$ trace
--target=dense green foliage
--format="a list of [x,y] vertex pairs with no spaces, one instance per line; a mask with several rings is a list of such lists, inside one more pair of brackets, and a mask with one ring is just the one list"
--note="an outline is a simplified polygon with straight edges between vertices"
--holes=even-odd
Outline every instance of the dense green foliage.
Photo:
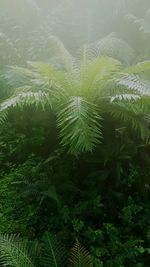
[[[21,267],[135,267],[148,267],[150,260],[150,145],[150,52],[149,48],[150,34],[150,20],[149,1],[143,0],[141,4],[139,0],[96,1],[64,1],[65,5],[60,1],[31,1],[15,0],[13,5],[8,1],[1,1],[0,14],[0,153],[0,266]],[[16,12],[16,6],[21,12]]]

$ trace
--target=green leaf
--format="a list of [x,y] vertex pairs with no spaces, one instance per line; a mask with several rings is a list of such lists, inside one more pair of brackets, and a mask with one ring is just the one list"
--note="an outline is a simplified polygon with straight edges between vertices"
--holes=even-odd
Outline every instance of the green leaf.
[[62,244],[53,236],[49,233],[45,233],[45,234],[43,237],[43,242],[42,259],[42,263],[44,267],[65,267],[66,265],[67,259],[67,255],[65,250]]
[[81,246],[78,240],[77,240],[74,246],[71,250],[70,259],[69,258],[70,265],[68,266],[73,267],[93,267],[92,258],[89,253],[85,248]]
[[0,259],[3,265],[3,266],[16,267],[34,267],[27,244],[27,242],[19,240],[18,236],[14,235],[6,235],[8,234],[1,235],[0,233]]

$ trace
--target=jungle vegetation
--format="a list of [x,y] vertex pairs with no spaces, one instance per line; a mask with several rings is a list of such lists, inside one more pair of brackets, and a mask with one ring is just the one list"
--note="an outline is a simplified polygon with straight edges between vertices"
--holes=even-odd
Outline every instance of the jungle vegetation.
[[149,0],[98,0],[12,0],[1,0],[0,5],[0,167],[0,266],[21,267],[149,267],[150,259],[150,5]]

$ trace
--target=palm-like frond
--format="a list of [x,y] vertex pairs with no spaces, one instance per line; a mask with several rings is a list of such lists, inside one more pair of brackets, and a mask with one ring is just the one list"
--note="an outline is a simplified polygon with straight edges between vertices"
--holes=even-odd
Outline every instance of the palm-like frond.
[[81,83],[82,91],[83,93],[88,95],[89,93],[94,95],[94,90],[96,94],[97,86],[100,90],[101,86],[103,89],[103,87],[108,80],[113,77],[113,75],[117,73],[120,67],[120,63],[118,60],[108,57],[100,57],[96,58],[86,62],[86,64],[81,64]]
[[71,250],[70,261],[70,265],[68,266],[73,267],[91,267],[93,266],[92,259],[89,253],[85,248],[81,246],[78,240],[77,240],[74,246]]
[[92,44],[87,47],[87,54],[89,57],[106,56],[112,57],[117,59],[125,63],[130,63],[134,53],[133,54],[133,49],[123,40],[118,38],[115,33],[112,33],[107,36]]
[[63,246],[55,237],[48,233],[46,233],[43,238],[43,244],[42,259],[42,263],[44,267],[63,267],[67,265],[67,255],[65,250]]
[[[64,267],[68,266],[68,254],[63,246],[55,236],[49,233],[45,233],[43,237],[42,241],[40,245],[36,242],[26,241],[21,240],[18,235],[13,234],[9,235],[5,234],[0,234],[0,263],[2,266],[17,267],[34,267],[38,266],[49,267]],[[78,240],[77,240],[74,246],[70,251],[69,264],[70,267],[93,267],[93,259],[90,255],[88,251],[80,244]],[[36,262],[36,265],[33,263]]]
[[71,97],[66,105],[62,106],[61,110],[58,114],[58,118],[57,122],[60,129],[61,144],[65,145],[69,145],[70,147],[70,152],[75,153],[86,151],[92,151],[92,150],[97,143],[99,143],[101,135],[100,115],[98,114],[97,107],[93,104],[89,102],[87,102],[84,98],[80,97],[76,96],[78,97]]
[[56,52],[57,56],[59,56],[66,69],[66,70],[70,72],[72,70],[74,63],[73,57],[71,55],[66,48],[65,48],[63,43],[55,36],[50,36],[48,42],[49,40],[49,45],[50,47],[53,46],[53,48]]
[[3,124],[7,118],[7,112],[5,111],[1,111],[0,114],[0,124]]
[[136,64],[126,68],[125,71],[129,73],[130,74],[141,74],[145,72],[150,71],[150,60],[145,60],[147,61],[140,62]]
[[132,74],[131,75],[127,75],[122,78],[119,79],[118,84],[125,87],[126,88],[133,90],[137,92],[142,96],[146,95],[144,96],[150,96],[150,81],[146,80],[143,79],[136,75]]
[[0,235],[0,260],[3,266],[16,267],[34,267],[34,265],[31,258],[30,252],[28,248],[27,243],[19,240],[18,236],[14,235],[9,235],[9,237],[6,233],[5,235]]
[[132,94],[119,94],[121,95],[116,95],[111,97],[110,101],[112,102],[116,100],[123,101],[121,100],[126,100],[131,101],[129,100],[134,100],[134,101],[141,98],[141,96],[140,95]]
[[0,105],[0,111],[3,112],[1,115],[3,118],[4,120],[6,117],[6,113],[4,113],[4,111],[8,112],[7,111],[9,108],[19,106],[17,107],[22,107],[26,105],[35,105],[36,107],[41,106],[44,110],[46,105],[52,106],[52,104],[50,100],[49,95],[45,92],[40,91],[36,92],[28,91],[29,92],[24,92],[20,93],[15,96],[13,96],[3,101]]
[[63,94],[66,94],[68,90],[69,90],[71,85],[73,85],[72,78],[72,74],[66,75],[69,73],[65,71],[57,69],[55,66],[41,62],[28,62],[28,63],[30,67],[33,72],[33,75],[32,84],[37,84],[37,81],[45,82],[46,85],[48,89],[52,88],[54,89],[54,93],[56,93],[58,90],[60,95],[62,91]]
[[141,138],[147,141],[150,137],[150,131],[148,128],[148,124],[146,118],[146,112],[144,112],[144,109],[141,104],[137,101],[133,103],[134,102],[125,102],[121,101],[123,102],[114,102],[110,105],[108,109],[113,118],[114,118],[123,122],[122,123],[126,126],[130,125],[135,131],[140,133]]

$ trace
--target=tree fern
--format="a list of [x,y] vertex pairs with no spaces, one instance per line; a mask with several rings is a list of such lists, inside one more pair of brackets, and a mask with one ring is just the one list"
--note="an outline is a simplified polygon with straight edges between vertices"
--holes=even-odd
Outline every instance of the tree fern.
[[59,130],[60,143],[68,148],[69,152],[76,154],[81,152],[92,151],[95,146],[101,141],[102,131],[102,122],[101,118],[103,114],[108,113],[115,118],[120,119],[124,125],[130,123],[134,130],[138,130],[138,125],[142,137],[146,136],[148,135],[147,126],[144,121],[142,122],[149,112],[147,108],[145,111],[144,104],[140,105],[142,100],[148,108],[150,99],[150,81],[146,79],[150,65],[149,61],[141,62],[132,66],[124,67],[118,60],[108,57],[103,57],[89,58],[85,53],[81,60],[74,62],[74,59],[67,52],[62,44],[57,38],[58,45],[59,51],[62,55],[64,62],[64,68],[57,68],[53,65],[40,62],[28,62],[29,68],[14,67],[9,71],[16,75],[19,74],[23,79],[23,85],[20,78],[20,87],[16,86],[14,95],[1,102],[0,107],[0,112],[6,112],[5,115],[0,115],[5,119],[7,111],[15,106],[22,107],[25,105],[32,105],[39,106],[44,109],[48,105],[57,116],[56,122]]

